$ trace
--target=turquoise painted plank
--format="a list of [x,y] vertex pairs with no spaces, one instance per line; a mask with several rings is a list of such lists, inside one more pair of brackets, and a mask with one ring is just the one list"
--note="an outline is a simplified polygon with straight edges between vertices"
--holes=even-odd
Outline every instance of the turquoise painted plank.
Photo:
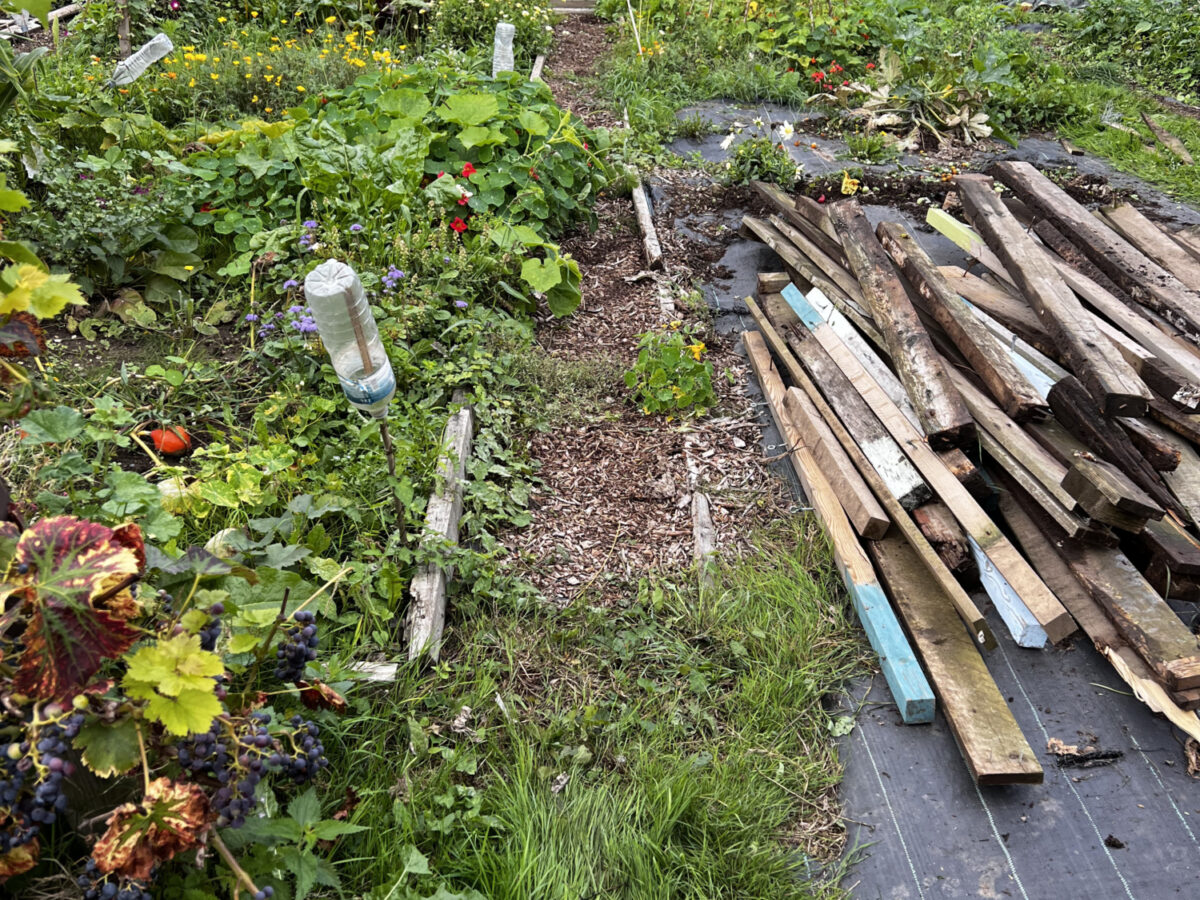
[[817,311],[807,300],[794,284],[789,283],[782,292],[784,299],[804,324],[810,330],[825,322]]
[[854,583],[845,567],[839,566],[855,610],[871,645],[878,657],[882,671],[905,724],[923,724],[933,722],[935,707],[934,694],[880,585],[875,581],[865,584]]

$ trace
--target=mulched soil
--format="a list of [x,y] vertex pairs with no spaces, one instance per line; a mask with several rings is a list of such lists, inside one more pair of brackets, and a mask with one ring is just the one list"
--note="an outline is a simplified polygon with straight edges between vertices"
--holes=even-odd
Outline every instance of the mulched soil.
[[[567,320],[540,320],[536,337],[541,348],[554,357],[628,367],[636,359],[638,336],[665,323],[659,295],[667,293],[679,304],[675,318],[701,329],[715,371],[719,405],[708,418],[682,421],[644,415],[633,405],[626,387],[615,378],[611,393],[585,421],[563,425],[531,437],[530,449],[543,483],[531,500],[532,525],[507,535],[504,542],[522,559],[521,571],[549,600],[564,605],[583,597],[593,604],[609,605],[629,600],[639,579],[652,571],[679,570],[693,563],[691,496],[696,484],[710,496],[718,546],[726,554],[740,554],[756,523],[764,523],[789,504],[781,482],[767,476],[759,443],[761,428],[745,390],[747,367],[735,351],[736,337],[716,336],[710,331],[707,310],[683,309],[679,290],[719,274],[716,262],[735,233],[717,228],[708,242],[681,236],[674,227],[677,217],[716,214],[733,203],[750,203],[747,189],[719,187],[698,172],[656,172],[656,182],[670,186],[670,202],[656,212],[656,223],[667,260],[666,273],[644,272],[640,233],[628,196],[604,196],[596,206],[599,228],[570,235],[561,246],[579,262],[583,276],[581,308]],[[547,79],[558,101],[596,126],[620,124],[585,81],[610,46],[604,22],[588,16],[559,25],[554,51],[547,61]]]

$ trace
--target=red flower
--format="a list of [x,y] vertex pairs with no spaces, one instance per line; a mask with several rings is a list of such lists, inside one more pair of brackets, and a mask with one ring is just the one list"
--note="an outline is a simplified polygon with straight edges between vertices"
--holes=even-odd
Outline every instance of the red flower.
[[445,172],[440,170],[437,177],[440,178],[444,176],[445,174]]
[[824,71],[817,71],[811,75],[813,80],[819,83],[826,77]]
[[212,207],[210,203],[205,202],[199,207],[199,212],[203,213],[207,213],[212,211]]
[[822,204],[826,202],[826,198],[824,194],[823,194],[818,198],[817,202]]
[[586,150],[590,149],[588,144],[585,140],[583,143],[583,148]]
[[460,205],[465,205],[469,202],[467,196],[463,196],[459,198],[458,203]]
[[462,170],[462,177],[466,178],[476,173],[476,170],[470,162],[466,162]]
[[468,229],[467,223],[460,217],[456,217],[452,222],[450,227],[455,231],[461,234],[463,232]]
[[842,67],[834,62],[831,67],[831,71],[834,73],[839,73],[845,70]]
[[788,67],[786,71],[789,73],[790,73],[794,72],[794,68],[792,67]]
[[844,80],[842,83],[843,86],[847,86],[851,83],[847,80]]
[[535,170],[532,167],[529,171],[530,176],[535,180],[539,180],[539,177]]
[[872,70],[876,68],[875,64],[873,63],[867,63],[866,65],[866,69],[868,70]]

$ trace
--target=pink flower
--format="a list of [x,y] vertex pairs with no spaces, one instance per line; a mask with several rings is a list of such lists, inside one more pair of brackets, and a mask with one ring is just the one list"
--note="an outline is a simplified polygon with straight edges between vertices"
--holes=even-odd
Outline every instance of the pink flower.
[[476,170],[470,162],[464,164],[461,175],[465,178],[468,177],[476,173]]

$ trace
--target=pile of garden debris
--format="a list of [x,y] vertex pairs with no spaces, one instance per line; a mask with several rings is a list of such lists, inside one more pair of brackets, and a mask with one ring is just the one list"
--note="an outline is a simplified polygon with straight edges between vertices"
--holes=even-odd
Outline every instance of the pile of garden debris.
[[1200,234],[1193,230],[1168,233],[1127,203],[1091,213],[1026,162],[1001,162],[984,175],[960,175],[944,207],[931,209],[926,221],[972,257],[970,269],[935,266],[915,234],[896,221],[872,227],[854,198],[825,206],[758,183],[773,215],[744,218],[742,231],[772,247],[788,271],[759,274],[758,301],[746,301],[761,331],[745,334],[746,348],[800,479],[830,539],[849,591],[903,718],[907,723],[931,721],[937,699],[977,783],[1040,783],[1042,770],[983,661],[996,640],[970,589],[980,585],[1017,644],[1036,649],[1083,631],[1141,700],[1195,740],[1200,739],[1200,644],[1171,604],[1200,601],[1200,346]]

